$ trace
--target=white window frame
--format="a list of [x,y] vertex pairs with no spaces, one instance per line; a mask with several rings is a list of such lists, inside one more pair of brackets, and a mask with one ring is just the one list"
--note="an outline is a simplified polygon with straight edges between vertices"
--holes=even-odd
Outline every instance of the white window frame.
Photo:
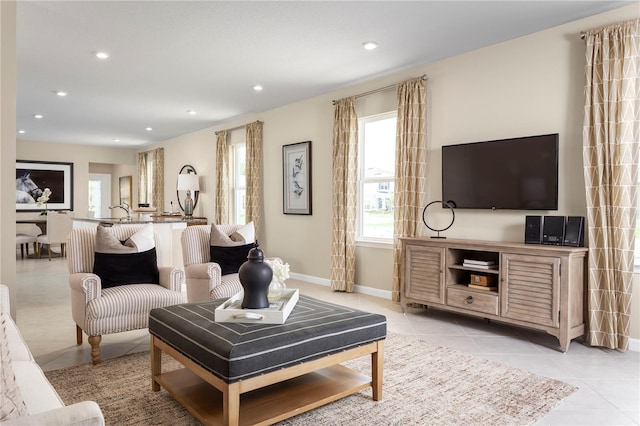
[[[242,199],[246,201],[246,173],[245,176],[245,185],[237,185],[237,175],[239,171],[239,166],[236,155],[239,148],[244,148],[245,152],[245,167],[246,165],[246,143],[234,143],[229,145],[229,177],[230,186],[229,197],[230,221],[234,224],[245,224],[240,222],[239,211],[240,206],[237,205],[238,196],[238,192],[244,191],[245,195]],[[246,214],[246,208],[245,210],[245,216]]]
[[[358,157],[358,173],[357,192],[356,235],[355,239],[358,246],[373,247],[392,248],[393,244],[393,237],[389,238],[380,238],[364,236],[363,232],[364,194],[364,185],[370,183],[386,183],[388,182],[395,183],[395,168],[394,171],[394,176],[388,177],[364,177],[364,158],[365,138],[364,125],[369,122],[393,118],[397,118],[397,111],[390,111],[384,113],[363,117],[358,119],[359,130]],[[393,143],[395,147],[395,136]]]
[[[634,273],[640,274],[640,235],[639,237],[640,231],[640,197],[639,197],[637,209],[637,213],[635,241],[634,260]],[[640,185],[640,180],[637,184]],[[640,179],[640,173],[639,175],[639,181]]]
[[638,210],[636,226],[635,248],[634,259],[634,271],[636,274],[640,274],[640,238],[638,234],[640,227],[640,208],[639,206]]

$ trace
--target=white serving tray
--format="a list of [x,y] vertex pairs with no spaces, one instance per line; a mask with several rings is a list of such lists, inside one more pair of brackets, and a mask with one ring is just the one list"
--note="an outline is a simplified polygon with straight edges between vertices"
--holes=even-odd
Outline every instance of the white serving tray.
[[270,307],[262,309],[242,309],[241,305],[243,298],[243,292],[238,293],[216,308],[214,318],[214,322],[247,323],[284,324],[299,299],[299,289],[284,289],[281,297],[277,298],[269,297]]

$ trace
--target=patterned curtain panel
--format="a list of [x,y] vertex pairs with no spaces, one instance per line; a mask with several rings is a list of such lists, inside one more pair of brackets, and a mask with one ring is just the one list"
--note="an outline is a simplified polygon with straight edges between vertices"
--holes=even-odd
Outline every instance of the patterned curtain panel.
[[148,189],[147,186],[148,177],[147,174],[147,153],[143,152],[139,152],[137,160],[138,166],[138,203],[148,203],[147,194]]
[[229,224],[229,206],[228,202],[229,176],[229,151],[227,141],[227,131],[223,130],[216,132],[217,139],[216,144],[216,177],[217,181],[215,211],[215,223],[220,224]]
[[164,148],[158,148],[152,151],[153,163],[152,190],[152,205],[157,207],[162,212],[164,208]]
[[394,202],[394,230],[392,300],[398,302],[400,297],[401,257],[402,259],[400,237],[417,237],[422,220],[421,216],[424,205],[424,194],[426,186],[426,147],[425,124],[425,101],[426,95],[425,82],[423,76],[399,84],[397,89],[398,107],[397,113],[396,168]]
[[262,185],[262,122],[257,121],[246,125],[246,194],[245,202],[246,222],[253,221],[256,235],[258,234],[260,216]]
[[634,263],[634,237],[639,193],[638,184],[640,146],[640,19],[586,32],[585,105],[583,135],[583,155],[589,229],[588,306],[589,316],[589,341],[591,345],[623,350],[628,350],[631,294]]
[[333,226],[331,264],[331,290],[336,291],[342,291],[353,292],[355,283],[355,233],[357,190],[358,123],[354,104],[355,98],[351,97],[335,101],[333,136]]

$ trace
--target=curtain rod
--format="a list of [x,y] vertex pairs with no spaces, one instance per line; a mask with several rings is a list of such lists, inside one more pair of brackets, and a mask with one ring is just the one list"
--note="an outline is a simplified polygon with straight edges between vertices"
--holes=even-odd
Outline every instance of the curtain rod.
[[[366,96],[383,91],[388,90],[397,86],[398,83],[383,87],[369,91],[355,95],[354,96],[355,99]],[[428,80],[426,74],[424,74],[420,77],[424,80]],[[334,100],[332,102],[333,106],[338,101]]]
[[638,22],[640,22],[640,19],[631,19],[629,20],[623,21],[616,23],[608,25],[598,27],[583,31],[581,31],[580,36],[580,38],[584,40],[588,34],[601,31],[605,29],[620,27]]
[[[252,124],[250,123],[249,123],[242,125],[241,125],[227,129],[223,129],[226,131],[231,131],[243,128],[247,127],[245,126],[248,124]],[[261,123],[261,121],[257,120],[256,119],[255,123]],[[216,131],[215,133],[216,135],[221,131]]]

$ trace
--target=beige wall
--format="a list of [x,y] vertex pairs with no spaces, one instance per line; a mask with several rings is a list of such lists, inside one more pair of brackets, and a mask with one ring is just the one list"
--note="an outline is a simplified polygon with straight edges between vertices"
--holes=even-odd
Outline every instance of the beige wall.
[[[333,113],[332,100],[361,93],[424,74],[428,75],[428,201],[440,198],[440,149],[443,145],[509,137],[558,132],[560,136],[560,167],[559,210],[549,214],[584,215],[586,210],[581,155],[581,143],[584,43],[578,35],[583,30],[639,16],[636,6],[632,5],[624,8],[394,74],[335,92],[250,116],[218,126],[178,137],[144,149],[165,147],[165,211],[171,202],[177,203],[175,183],[180,168],[187,163],[194,166],[201,177],[202,190],[195,214],[213,218],[215,179],[215,131],[232,128],[256,120],[264,121],[264,218],[259,237],[261,245],[268,255],[281,257],[291,264],[292,271],[326,283],[330,277],[332,128]],[[282,210],[282,145],[312,140],[313,216],[283,215]],[[457,211],[455,225],[444,234],[449,237],[502,241],[523,241],[525,212]],[[76,181],[86,175],[88,162],[135,164],[135,154],[126,151],[92,148],[80,154],[77,146],[61,147],[20,140],[18,144],[18,158],[81,162],[84,166],[76,166]],[[357,250],[356,284],[387,293],[391,288],[391,251],[386,248],[360,246]],[[632,337],[639,338],[640,298],[635,296],[632,317]],[[389,93],[380,93],[370,98],[361,98],[365,111],[384,101]],[[83,198],[75,186],[75,206],[86,205],[86,190]],[[231,138],[244,138],[244,129],[231,131]],[[636,276],[634,294],[640,294],[640,285]]]
[[[264,245],[274,254],[286,258],[299,273],[328,279],[331,225],[331,134],[333,110],[330,100],[359,93],[426,73],[428,77],[428,141],[429,147],[428,200],[440,198],[440,149],[442,145],[508,137],[558,132],[560,136],[560,167],[559,210],[551,214],[584,215],[586,210],[581,156],[582,106],[584,43],[579,36],[581,30],[629,18],[637,10],[631,6],[621,9],[447,59],[353,87],[254,115],[238,121],[165,141],[166,170],[168,182],[173,181],[181,164],[192,163],[205,178],[207,185],[202,214],[212,218],[215,150],[215,131],[258,119],[264,121],[264,204],[266,224]],[[281,145],[312,139],[313,216],[282,215]],[[504,241],[523,241],[525,211],[477,211],[457,211],[456,222],[446,236]],[[371,279],[359,279],[359,284],[390,290],[389,275],[390,261],[369,263],[367,255],[381,249],[361,248],[361,263]]]
[[[332,126],[333,110],[331,100],[358,94],[427,73],[428,111],[428,200],[440,199],[441,193],[440,149],[442,145],[556,132],[560,134],[560,178],[558,211],[541,213],[565,215],[585,215],[586,209],[581,153],[582,139],[584,43],[579,36],[583,30],[620,21],[638,15],[637,7],[629,6],[624,8],[415,68],[339,91],[271,110],[164,142],[167,183],[174,182],[181,164],[192,164],[205,179],[205,189],[201,195],[200,213],[212,219],[215,182],[215,131],[240,125],[257,119],[264,122],[264,226],[260,233],[261,244],[269,256],[280,256],[291,264],[292,271],[326,282],[330,278]],[[283,215],[281,145],[312,140],[313,216]],[[505,211],[459,210],[453,227],[444,234],[449,237],[518,242],[523,240],[525,211]],[[358,246],[356,284],[388,292],[391,288],[391,250],[384,248]],[[371,96],[366,102],[373,105],[384,102],[387,92]],[[167,202],[176,192],[165,187]],[[633,337],[640,337],[637,329]],[[636,309],[634,319],[640,316]],[[435,217],[435,221],[448,219]]]
[[0,271],[0,283],[7,285],[10,290],[10,302],[13,316],[15,315],[16,293],[13,289],[16,281],[15,247],[15,240],[11,236],[15,235],[16,227],[15,219],[16,215],[14,209],[6,206],[13,206],[15,202],[16,118],[16,3],[12,1],[0,1],[0,187],[0,202],[3,207],[0,211]]

